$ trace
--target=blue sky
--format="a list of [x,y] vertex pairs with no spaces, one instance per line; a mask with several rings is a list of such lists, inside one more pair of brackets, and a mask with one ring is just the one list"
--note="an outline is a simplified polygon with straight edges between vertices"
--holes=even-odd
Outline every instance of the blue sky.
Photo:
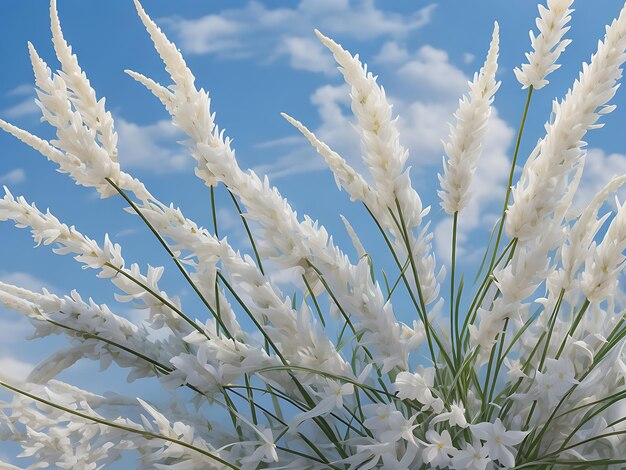
[[[318,43],[312,29],[316,27],[362,57],[385,88],[400,118],[401,140],[411,151],[412,179],[425,204],[432,206],[431,217],[438,260],[448,260],[450,223],[438,205],[436,172],[441,171],[442,143],[459,96],[466,91],[466,80],[482,65],[495,19],[500,23],[501,47],[498,80],[502,80],[477,176],[474,202],[462,216],[461,263],[468,272],[478,259],[500,206],[515,134],[526,96],[512,74],[529,48],[528,30],[534,26],[536,4],[527,0],[420,1],[416,0],[347,0],[253,1],[145,0],[145,8],[183,52],[200,85],[210,91],[218,122],[233,139],[240,165],[268,175],[299,212],[320,220],[349,253],[353,253],[338,213],[346,214],[372,254],[383,248],[364,210],[337,191],[331,174],[301,136],[279,114],[282,110],[303,122],[359,169],[359,144],[351,123],[347,91],[329,53]],[[116,120],[122,167],[142,179],[163,202],[172,201],[202,225],[211,226],[208,190],[194,177],[192,160],[176,142],[182,137],[168,122],[167,114],[156,100],[122,72],[129,67],[167,84],[166,75],[130,0],[94,2],[59,0],[59,11],[66,39],[74,48],[99,97],[104,96]],[[53,165],[8,135],[0,134],[0,183],[8,186],[15,195],[23,195],[98,241],[107,233],[124,245],[127,260],[160,265],[168,262],[137,220],[121,211],[123,204],[117,198],[99,201],[92,191],[75,186],[67,177],[55,172]],[[50,66],[56,67],[50,39],[47,2],[42,0],[4,0],[0,8],[0,117],[45,138],[53,138],[50,128],[39,122],[26,43],[30,40]],[[81,269],[71,258],[54,255],[46,246],[35,250],[28,232],[0,223],[0,279],[33,288],[44,285],[61,295],[76,287],[82,294],[114,305],[110,284]],[[550,76],[550,85],[535,94],[519,158],[524,159],[541,134],[554,97],[562,97],[604,33],[604,25],[619,13],[621,0],[579,1],[567,37],[574,40],[560,60],[563,66]],[[589,134],[589,156],[578,205],[586,200],[613,175],[626,172],[626,144],[623,139],[626,97],[619,91],[614,101],[619,108],[605,119],[606,127]],[[0,310],[0,368],[19,377],[62,342],[57,339],[27,342],[28,325],[14,313]],[[235,245],[247,250],[244,235],[226,193],[218,191],[222,232],[229,234]],[[161,284],[184,299],[191,295],[171,271]],[[83,385],[93,367],[81,364],[63,377]],[[104,378],[90,384],[93,391],[103,390]],[[0,445],[0,454],[14,454],[14,447]],[[126,304],[115,311],[136,315]]]

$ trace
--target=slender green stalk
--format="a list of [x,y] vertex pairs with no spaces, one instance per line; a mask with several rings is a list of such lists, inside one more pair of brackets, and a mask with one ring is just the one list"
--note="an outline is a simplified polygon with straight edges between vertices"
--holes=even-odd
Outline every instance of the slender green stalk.
[[410,240],[407,228],[398,199],[396,198],[395,202],[401,226],[397,228],[401,230],[410,262],[412,273],[414,278],[420,304],[423,315],[422,321],[424,325],[428,344],[435,370],[440,374],[439,368],[437,364],[437,356],[435,355],[432,341],[438,342],[439,352],[444,358],[449,367],[451,372],[454,373],[455,368],[445,348],[445,344],[439,339],[437,334],[430,322],[428,318],[428,314],[422,290]]
[[[222,274],[218,270],[218,276],[250,318],[268,343],[270,344],[276,355],[285,366],[288,366],[288,363],[277,346],[269,336],[263,327],[258,322],[252,313],[234,289],[228,282]],[[328,425],[323,420],[315,419],[315,421],[321,429],[333,443],[338,452],[345,457],[347,457],[347,455],[341,446]],[[314,401],[299,380],[292,374],[290,374],[291,378],[296,386],[307,402],[311,407],[315,406]]]
[[227,190],[239,214],[252,247],[259,269],[263,275],[265,274],[260,255],[257,249],[256,244],[248,223],[236,198],[230,189]]
[[[215,318],[218,323],[223,328],[225,333],[229,338],[232,337],[228,329],[212,306],[209,303],[192,280],[186,270],[178,259],[178,258],[169,247],[167,243],[154,227],[143,214],[139,207],[130,198],[114,181],[109,178],[106,178],[107,182],[121,195],[143,221],[169,255],[183,276],[198,296],[202,302],[208,309]],[[195,322],[191,322],[194,327],[203,333],[204,332],[195,325]],[[189,322],[187,318],[183,316],[184,319]]]
[[562,353],[569,337],[572,337],[590,304],[589,300],[586,299],[579,311],[575,317],[573,322],[567,334],[564,338],[556,354],[555,358],[558,359]]
[[[461,329],[461,340],[464,346],[469,338],[469,332],[468,325],[474,321],[476,313],[488,291],[489,288],[494,279],[491,271],[488,271],[484,277],[480,287],[473,299]],[[499,264],[507,253],[509,253],[509,261],[513,255],[518,240],[513,238],[505,248],[496,261],[495,266]]]
[[197,331],[204,335],[208,339],[210,339],[204,330],[173,304],[167,300],[144,283],[138,280],[128,273],[112,264],[107,262],[104,265],[114,270],[134,283],[139,286],[173,311]]
[[451,266],[450,289],[450,342],[455,364],[457,366],[460,359],[460,340],[458,332],[458,320],[455,315],[455,303],[454,301],[455,287],[456,253],[457,235],[458,211],[453,214],[451,258]]
[[[503,350],[505,342],[507,330],[509,323],[509,318],[507,318],[503,327],[501,334],[501,338],[499,338],[499,347],[492,381],[491,386],[489,390],[487,403],[491,403],[495,390],[503,360]],[[487,389],[484,390],[487,391]]]
[[519,128],[517,134],[516,142],[508,180],[506,193],[496,239],[493,253],[488,272],[492,271],[495,265],[495,259],[501,239],[506,216],[506,212],[511,194],[513,178],[516,166],[519,151],[522,137],[527,117],[531,99],[533,92],[533,86],[531,85],[528,90],[525,106]]
[[[386,296],[386,301],[390,300],[392,295],[402,279],[405,274],[406,271],[410,264],[410,259],[409,261],[408,257],[398,276],[391,287],[390,289],[388,285],[387,284],[388,291],[387,298]],[[384,272],[383,270],[383,274],[384,276]],[[386,275],[385,278],[386,280]]]
[[212,218],[214,229],[214,234],[216,238],[219,238],[218,227],[217,216],[215,200],[215,195],[214,186],[210,186],[210,196],[211,206]]
[[326,327],[326,323],[322,312],[316,297],[305,275],[302,276],[303,281],[312,300],[321,323],[324,328]]

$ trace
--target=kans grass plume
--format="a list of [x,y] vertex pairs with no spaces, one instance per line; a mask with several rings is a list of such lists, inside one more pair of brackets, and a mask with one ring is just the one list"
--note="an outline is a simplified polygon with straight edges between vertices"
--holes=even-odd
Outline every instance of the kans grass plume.
[[[0,203],[0,219],[30,230],[36,244],[51,245],[55,254],[67,254],[115,285],[117,302],[130,302],[146,311],[146,321],[139,325],[74,290],[64,297],[0,282],[0,303],[32,321],[34,336],[63,335],[70,343],[37,365],[23,384],[0,379],[13,398],[1,406],[2,437],[21,444],[28,468],[101,468],[134,451],[140,468],[180,469],[233,468],[371,469],[623,468],[626,463],[626,326],[619,285],[626,246],[626,206],[618,201],[616,213],[599,214],[607,198],[626,182],[625,175],[608,182],[577,218],[568,214],[586,162],[583,138],[610,111],[626,55],[626,4],[563,101],[555,101],[545,135],[528,157],[518,183],[511,181],[533,90],[543,88],[565,46],[572,0],[550,0],[542,6],[527,63],[515,70],[518,80],[529,89],[495,241],[488,246],[472,292],[459,281],[455,257],[457,222],[473,195],[469,192],[497,90],[499,30],[496,22],[486,59],[461,99],[446,143],[440,194],[444,211],[453,218],[449,293],[440,284],[447,273],[435,263],[427,218],[429,211],[410,182],[407,150],[400,143],[396,117],[381,85],[358,57],[318,31],[318,38],[331,51],[348,86],[368,178],[363,176],[302,123],[284,114],[326,161],[340,189],[365,206],[387,246],[396,271],[378,278],[376,255],[368,251],[347,219],[341,216],[359,257],[353,261],[312,217],[300,217],[268,180],[240,167],[230,140],[218,126],[208,93],[198,87],[182,55],[135,0],[136,8],[172,81],[167,87],[138,72],[126,71],[158,99],[188,139],[183,143],[197,164],[195,173],[211,191],[223,187],[229,194],[249,236],[251,255],[243,254],[217,233],[199,226],[173,204],[162,202],[120,166],[113,118],[95,92],[62,33],[55,1],[51,1],[51,26],[54,49],[62,69],[53,73],[30,43],[29,48],[42,120],[52,125],[57,137],[49,142],[0,119],[0,127],[51,160],[76,183],[96,190],[103,197],[121,197],[172,260],[171,268],[186,281],[206,313],[198,314],[162,288],[163,267],[142,267],[123,258],[121,246],[105,235],[101,244],[7,189]],[[151,403],[139,397],[83,390],[57,379],[82,358],[128,370],[128,380],[150,381],[168,390],[169,401]],[[286,296],[267,269],[268,262],[291,275],[294,296]],[[400,320],[393,305],[403,291],[416,318],[409,324]],[[448,322],[440,306],[449,304]]]

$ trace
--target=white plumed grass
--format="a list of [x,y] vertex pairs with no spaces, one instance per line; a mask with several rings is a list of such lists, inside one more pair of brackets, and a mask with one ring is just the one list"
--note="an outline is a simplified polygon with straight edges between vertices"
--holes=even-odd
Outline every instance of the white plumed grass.
[[[554,101],[554,116],[546,126],[546,134],[526,161],[519,182],[512,182],[533,91],[544,87],[566,45],[572,0],[549,0],[537,19],[538,37],[531,33],[532,51],[516,76],[528,91],[494,242],[489,244],[473,290],[465,286],[456,266],[457,223],[472,196],[469,191],[497,90],[499,28],[496,22],[484,66],[477,71],[455,114],[445,152],[439,195],[445,212],[452,217],[452,258],[448,288],[441,285],[446,273],[434,260],[427,208],[410,182],[407,150],[400,143],[397,122],[382,86],[357,56],[316,30],[319,40],[331,51],[348,86],[364,161],[371,178],[364,177],[298,120],[282,114],[324,158],[340,189],[366,207],[389,252],[372,254],[347,219],[341,216],[358,257],[353,261],[312,217],[300,217],[268,180],[240,167],[230,138],[219,128],[208,92],[199,88],[181,53],[135,0],[136,8],[173,83],[165,86],[138,72],[126,71],[158,99],[187,138],[183,144],[197,164],[195,173],[210,191],[214,231],[199,226],[174,205],[161,202],[142,183],[120,167],[113,118],[95,92],[62,33],[55,1],[50,1],[53,44],[62,69],[54,73],[29,44],[42,118],[57,132],[50,143],[1,119],[0,127],[51,160],[76,183],[96,190],[103,197],[120,196],[156,239],[206,311],[201,319],[161,286],[165,268],[126,262],[120,245],[105,235],[101,244],[6,189],[0,204],[0,219],[30,230],[36,244],[51,245],[55,254],[69,255],[115,285],[117,302],[133,302],[145,311],[147,321],[138,325],[74,291],[63,297],[0,282],[0,303],[31,320],[35,337],[62,334],[71,345],[48,356],[21,385],[0,377],[0,385],[14,394],[0,413],[3,434],[21,445],[30,468],[103,468],[131,450],[139,456],[138,468],[183,469],[227,468],[370,469],[624,468],[626,464],[626,318],[619,283],[626,246],[626,207],[618,201],[616,214],[600,214],[605,202],[626,180],[623,175],[611,180],[578,216],[572,217],[572,201],[585,168],[584,137],[611,109],[626,54],[626,4],[563,101]],[[129,380],[151,379],[168,391],[163,404],[113,393],[96,394],[60,381],[57,376],[83,358],[128,370]],[[219,238],[214,193],[217,187],[227,190],[242,221],[254,256],[243,255],[225,238]],[[292,275],[293,296],[286,296],[263,265],[268,262]],[[402,290],[415,321],[404,323],[393,305]],[[397,271],[377,276],[384,256],[390,256]],[[450,307],[447,320],[441,313],[444,302]]]

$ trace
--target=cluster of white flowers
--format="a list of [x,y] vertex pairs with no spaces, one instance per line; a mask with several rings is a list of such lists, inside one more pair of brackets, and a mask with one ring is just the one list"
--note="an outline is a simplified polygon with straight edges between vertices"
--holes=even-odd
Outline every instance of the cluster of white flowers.
[[[317,31],[318,38],[332,52],[348,85],[368,179],[297,120],[284,114],[326,161],[340,189],[366,206],[390,250],[398,272],[382,286],[377,280],[375,255],[369,253],[348,221],[342,217],[359,259],[353,263],[323,228],[308,216],[300,218],[269,181],[239,167],[230,139],[217,127],[207,91],[197,89],[182,55],[135,0],[137,10],[173,83],[166,87],[139,73],[126,71],[160,100],[175,123],[189,138],[184,144],[197,163],[196,174],[213,191],[221,187],[230,193],[249,236],[254,256],[238,252],[227,240],[189,220],[174,204],[163,204],[137,179],[120,168],[113,118],[96,94],[61,31],[55,0],[51,0],[51,38],[62,69],[54,74],[29,44],[42,119],[52,125],[58,137],[49,142],[0,119],[0,127],[54,162],[78,184],[95,189],[103,197],[120,196],[157,239],[209,315],[201,321],[159,286],[165,268],[125,263],[121,246],[105,236],[101,245],[6,189],[0,204],[0,219],[30,230],[36,244],[51,245],[56,254],[68,254],[115,285],[117,302],[132,302],[148,312],[141,325],[74,291],[62,297],[0,282],[0,303],[30,319],[37,337],[62,333],[71,343],[39,363],[22,385],[0,376],[0,385],[13,393],[12,401],[0,404],[0,437],[21,444],[29,468],[102,468],[130,450],[139,454],[138,468],[198,469],[202,468],[411,469],[491,470],[503,468],[623,468],[626,460],[626,320],[618,284],[626,256],[626,206],[618,201],[616,212],[599,215],[608,197],[626,182],[626,175],[610,180],[582,213],[572,215],[571,204],[584,170],[584,136],[609,111],[626,56],[626,4],[563,101],[554,103],[554,116],[525,165],[519,183],[506,195],[496,243],[488,248],[475,293],[468,294],[457,281],[455,259],[457,221],[472,196],[469,189],[481,151],[498,83],[499,26],[495,27],[484,65],[473,77],[455,115],[440,176],[442,207],[453,219],[453,255],[450,276],[450,328],[441,319],[443,267],[437,271],[425,208],[410,182],[407,150],[400,144],[397,123],[383,89],[359,58]],[[518,139],[522,134],[533,91],[544,87],[566,45],[572,0],[551,0],[541,8],[527,63],[514,71],[529,95]],[[57,376],[83,358],[129,370],[129,380],[150,380],[169,391],[167,402],[156,403],[112,393],[96,394],[59,381]],[[290,274],[299,295],[286,297],[263,265],[267,260]],[[392,302],[403,288],[419,320],[408,326],[397,318]],[[499,247],[504,226],[511,242]],[[430,356],[427,364],[415,363],[424,353]]]

